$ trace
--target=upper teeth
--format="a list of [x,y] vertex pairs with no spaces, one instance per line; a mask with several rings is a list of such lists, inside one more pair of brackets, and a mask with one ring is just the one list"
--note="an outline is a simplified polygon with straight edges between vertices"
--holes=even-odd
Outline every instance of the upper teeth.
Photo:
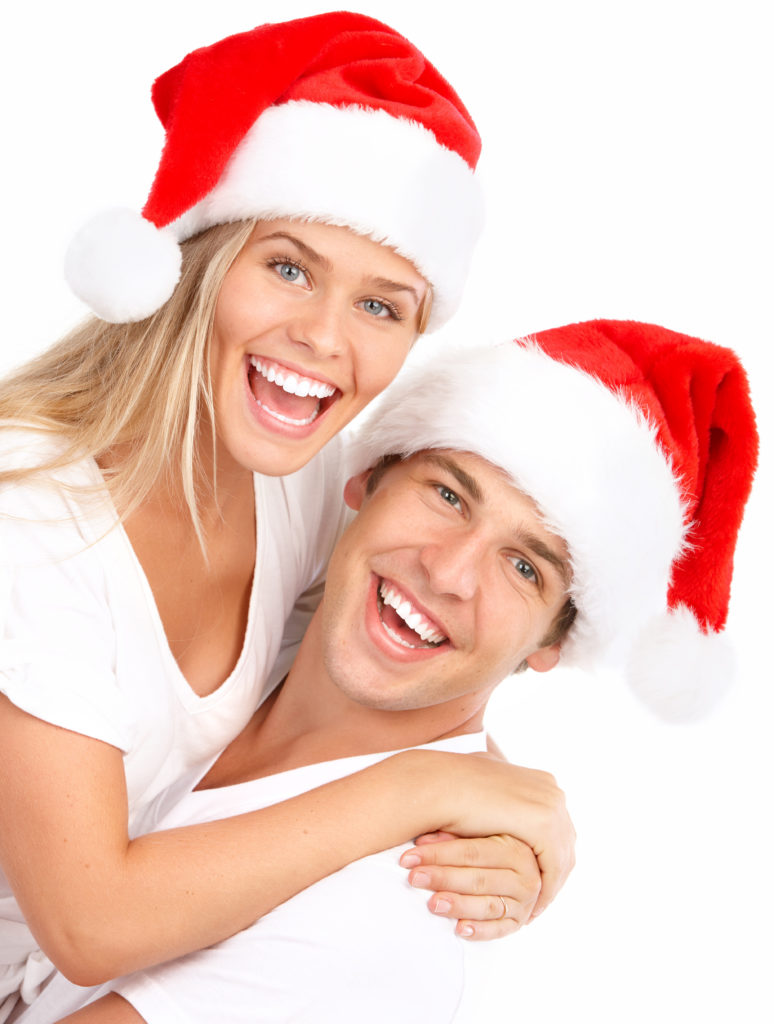
[[403,619],[410,628],[416,632],[423,641],[437,645],[446,639],[445,635],[439,632],[427,619],[421,612],[417,611],[406,597],[389,584],[383,580],[380,585],[379,592],[383,603],[393,608],[399,617]]
[[288,370],[284,370],[276,364],[262,361],[257,357],[251,355],[250,363],[267,380],[281,387],[287,392],[302,397],[310,396],[318,398],[329,397],[335,393],[336,388],[321,381],[303,376]]

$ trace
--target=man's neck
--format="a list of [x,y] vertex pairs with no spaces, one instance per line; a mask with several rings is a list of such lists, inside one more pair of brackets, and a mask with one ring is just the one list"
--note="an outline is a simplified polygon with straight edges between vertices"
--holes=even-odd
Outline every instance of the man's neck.
[[389,711],[368,707],[351,700],[336,687],[325,669],[320,624],[321,616],[316,613],[311,622],[289,674],[281,687],[265,701],[246,728],[223,753],[201,784],[205,789],[229,785],[311,764],[340,758],[413,747],[464,733],[478,732],[482,728],[483,706],[470,709],[461,708],[458,703],[409,710]]

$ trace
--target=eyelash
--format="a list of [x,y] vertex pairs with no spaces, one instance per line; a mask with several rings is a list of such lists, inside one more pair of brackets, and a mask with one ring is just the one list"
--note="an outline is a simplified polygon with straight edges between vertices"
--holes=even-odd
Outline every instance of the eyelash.
[[266,262],[267,266],[274,268],[286,265],[295,267],[308,278],[310,277],[308,269],[299,260],[286,256],[269,257]]
[[[462,508],[462,499],[449,487],[446,485],[437,483],[433,485],[443,502],[447,504],[456,511],[460,511]],[[452,496],[455,500],[456,504],[449,500],[444,494]]]
[[373,296],[360,300],[361,303],[376,302],[383,306],[388,312],[391,319],[398,322],[402,321],[404,317],[399,307],[390,301],[382,298],[377,298]]
[[[373,296],[369,296],[360,300],[360,304],[370,302],[376,302],[383,306],[388,312],[391,319],[395,321],[399,322],[404,320],[404,316],[399,306],[389,300]],[[268,266],[272,268],[287,265],[295,267],[308,279],[310,279],[310,275],[307,267],[298,260],[288,256],[278,256],[269,258],[266,262]]]

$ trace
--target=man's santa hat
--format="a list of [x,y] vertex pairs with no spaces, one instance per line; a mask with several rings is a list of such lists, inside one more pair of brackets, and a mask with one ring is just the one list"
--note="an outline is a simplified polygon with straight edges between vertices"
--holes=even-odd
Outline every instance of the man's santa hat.
[[483,221],[481,194],[473,173],[480,153],[480,139],[472,119],[451,86],[410,42],[382,23],[360,14],[337,12],[256,28],[193,52],[154,82],[152,99],[167,136],[160,164],[142,216],[128,210],[108,211],[86,225],[74,239],[65,261],[68,284],[101,318],[113,322],[142,320],[158,310],[172,294],[180,272],[179,242],[213,225],[250,218],[297,218],[342,225],[386,245],[411,261],[434,288],[430,328],[443,324],[458,306],[473,247]]
[[729,682],[732,658],[720,635],[727,617],[735,542],[757,462],[758,438],[744,370],[733,351],[647,323],[599,320],[553,329],[514,343],[445,353],[443,362],[405,372],[387,391],[376,412],[364,424],[353,448],[353,472],[371,466],[387,453],[408,456],[428,447],[470,451],[505,469],[517,487],[535,500],[548,527],[567,542],[574,574],[570,591],[578,614],[561,651],[561,662],[590,669],[607,661],[627,661],[627,676],[636,693],[659,715],[676,721],[696,717],[712,705]]

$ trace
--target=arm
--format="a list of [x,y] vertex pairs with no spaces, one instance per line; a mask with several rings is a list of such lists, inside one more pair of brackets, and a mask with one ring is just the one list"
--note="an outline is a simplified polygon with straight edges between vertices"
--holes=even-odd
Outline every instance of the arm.
[[421,832],[443,828],[462,835],[497,834],[515,819],[524,822],[525,840],[538,845],[546,813],[520,794],[514,768],[482,757],[417,750],[395,756],[351,776],[263,810],[220,821],[128,839],[127,808],[122,760],[118,749],[28,716],[3,697],[0,701],[0,861],[31,929],[45,952],[65,975],[78,984],[90,985],[209,945],[247,926],[301,889],[360,857],[404,842]]
[[58,1024],[143,1024],[144,1020],[137,1010],[116,993],[109,993],[108,995],[62,1019]]
[[453,1019],[470,976],[483,953],[456,939],[451,924],[426,913],[421,894],[406,885],[394,849],[358,861],[307,889],[246,930],[213,947],[118,981],[111,987],[150,1024],[211,1022],[245,1024],[256,1019],[334,1024],[356,1021],[389,1024],[406,1017],[429,1024],[446,1024]]

